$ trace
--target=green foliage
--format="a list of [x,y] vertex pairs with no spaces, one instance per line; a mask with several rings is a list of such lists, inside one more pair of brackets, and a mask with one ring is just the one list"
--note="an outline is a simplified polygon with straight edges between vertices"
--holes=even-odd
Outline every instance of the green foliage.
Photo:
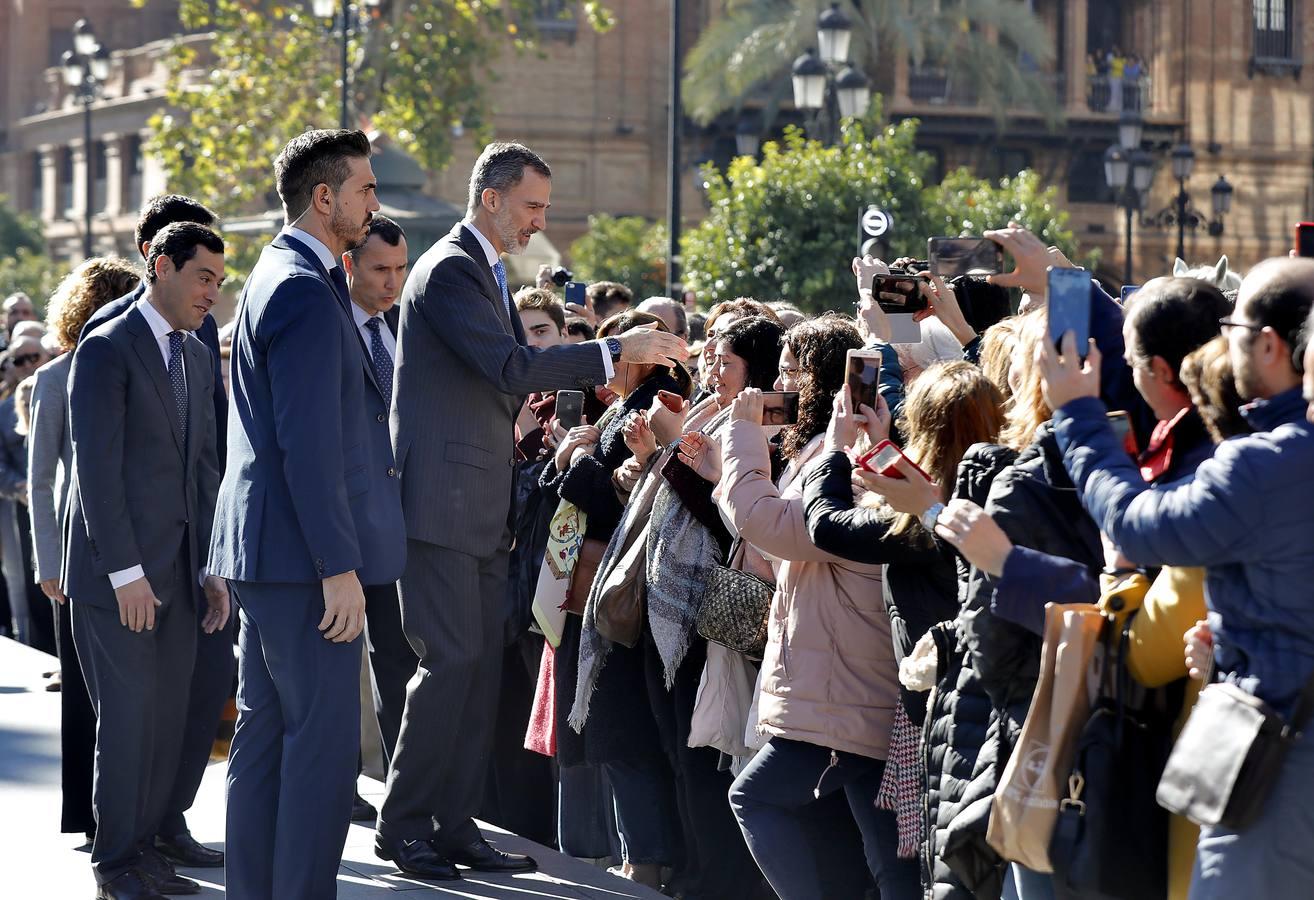
[[977,235],[1015,220],[1089,269],[1099,264],[1097,253],[1079,259],[1077,245],[1055,188],[1043,186],[1038,175],[1030,170],[992,183],[961,169],[951,173],[938,185],[924,184],[932,162],[915,148],[917,121],[907,120],[868,137],[864,126],[850,121],[838,146],[826,147],[790,127],[783,142],[765,144],[760,163],[746,156],[734,160],[724,174],[710,167],[703,172],[711,212],[682,242],[686,282],[707,304],[743,295],[762,300],[788,299],[809,310],[846,309],[854,302],[850,262],[857,249],[857,218],[859,210],[872,203],[892,213],[893,223],[889,255],[924,258],[928,236]]
[[[196,79],[196,44],[182,42],[170,53],[167,101],[177,112],[158,115],[153,123],[156,134],[148,150],[163,157],[171,189],[197,196],[228,214],[266,198],[272,190],[271,161],[288,139],[309,128],[337,127],[340,115],[340,41],[326,33],[326,23],[313,17],[305,0],[180,0],[179,17],[185,30],[213,32],[204,79]],[[354,31],[349,44],[352,123],[386,131],[428,170],[440,171],[451,157],[454,130],[470,131],[480,140],[490,137],[487,64],[504,48],[532,48],[535,0],[385,0],[367,29]],[[597,1],[582,4],[586,21],[601,31],[613,24],[610,12]]]
[[570,252],[575,278],[581,281],[609,280],[618,282],[630,288],[637,299],[665,295],[667,230],[664,224],[651,222],[641,217],[614,217],[607,215],[596,215],[589,218],[589,231],[571,244]]
[[870,203],[889,211],[894,221],[892,255],[923,255],[930,224],[923,207],[924,180],[931,168],[931,158],[915,149],[916,122],[912,120],[884,128],[869,138],[865,126],[852,120],[844,125],[839,145],[826,147],[790,126],[782,142],[763,145],[760,163],[747,156],[735,159],[724,174],[712,167],[704,168],[704,183],[711,211],[702,223],[684,235],[682,245],[686,284],[698,293],[700,303],[713,303],[743,295],[766,301],[789,300],[814,311],[843,308],[853,304],[850,262],[857,248],[857,214]]
[[17,210],[0,194],[0,298],[19,291],[26,293],[38,307],[44,307],[45,302],[67,270],[67,266],[50,259],[45,252],[45,241],[38,222],[32,217]]

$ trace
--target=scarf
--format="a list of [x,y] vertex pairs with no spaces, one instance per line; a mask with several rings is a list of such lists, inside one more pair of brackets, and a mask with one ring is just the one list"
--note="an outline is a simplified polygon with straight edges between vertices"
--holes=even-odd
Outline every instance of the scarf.
[[[587,528],[587,513],[568,500],[562,499],[550,521],[544,562],[557,580],[569,580],[579,556]],[[599,431],[604,430],[621,408],[622,404],[615,404],[606,411],[597,424]]]

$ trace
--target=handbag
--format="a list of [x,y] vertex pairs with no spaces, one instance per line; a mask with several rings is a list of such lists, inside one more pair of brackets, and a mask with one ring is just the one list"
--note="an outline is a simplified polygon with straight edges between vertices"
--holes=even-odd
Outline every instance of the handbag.
[[632,648],[637,646],[641,632],[646,595],[646,546],[649,522],[645,521],[641,528],[625,533],[626,543],[615,565],[608,570],[601,584],[596,586],[596,597],[594,601],[594,628],[606,640]]
[[1132,683],[1127,655],[1135,613],[1125,621],[1116,645],[1111,647],[1118,632],[1111,621],[1104,634],[1105,662],[1098,696],[1083,729],[1049,848],[1056,894],[1064,900],[1161,900],[1168,895],[1168,815],[1155,801],[1155,788],[1171,748],[1173,723],[1180,706],[1180,683],[1148,691]]
[[1285,720],[1261,700],[1232,683],[1211,682],[1202,691],[1170,755],[1157,789],[1156,799],[1161,806],[1202,826],[1219,825],[1232,831],[1243,831],[1260,814],[1282,771],[1283,761],[1291,743],[1298,738],[1314,704],[1314,678],[1304,687],[1291,720]]
[[[766,648],[770,607],[775,588],[770,583],[747,572],[717,564],[710,573],[706,591],[696,619],[697,633],[707,640],[760,659]],[[742,539],[737,539],[727,559],[733,560],[742,543]]]
[[592,538],[584,538],[572,571],[563,606],[564,610],[568,613],[582,616],[594,580],[607,546],[607,542]]

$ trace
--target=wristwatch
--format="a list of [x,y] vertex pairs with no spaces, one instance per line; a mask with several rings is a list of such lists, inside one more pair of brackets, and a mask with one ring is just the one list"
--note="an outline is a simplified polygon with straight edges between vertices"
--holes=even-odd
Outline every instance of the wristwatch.
[[924,529],[929,532],[933,532],[937,520],[939,515],[945,508],[945,503],[937,502],[922,514],[920,521]]
[[605,344],[611,356],[613,363],[620,363],[623,349],[621,341],[614,337],[609,337],[605,339]]

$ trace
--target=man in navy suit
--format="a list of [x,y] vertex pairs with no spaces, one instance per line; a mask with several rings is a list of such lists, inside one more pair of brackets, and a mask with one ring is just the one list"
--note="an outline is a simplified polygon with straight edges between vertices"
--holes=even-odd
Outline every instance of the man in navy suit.
[[359,680],[365,600],[362,586],[396,581],[404,567],[405,534],[382,393],[353,321],[340,255],[364,240],[378,207],[368,139],[361,131],[310,131],[290,141],[275,160],[275,173],[288,224],[266,249],[248,279],[239,307],[231,360],[232,402],[227,469],[218,495],[209,571],[228,579],[241,616],[237,726],[229,763],[226,840],[228,892],[245,900],[319,900],[335,896],[335,880],[351,813],[360,737]]
[[[234,673],[233,641],[235,618],[224,627],[208,635],[197,622],[196,662],[191,675],[188,716],[177,773],[166,813],[155,840],[157,848],[172,861],[187,867],[221,867],[224,863],[224,852],[205,847],[193,838],[183,815],[193,804],[207,765],[224,706],[231,692]],[[144,261],[157,234],[168,225],[184,221],[212,228],[216,218],[213,212],[197,201],[181,195],[161,195],[148,200],[141,209],[135,230],[135,243]],[[207,312],[194,334],[208,350],[217,390],[213,391],[218,466],[223,472],[228,401],[223,387],[217,324],[212,314]],[[99,308],[82,328],[80,341],[105,323],[125,314],[143,296],[147,283],[144,279],[135,290]]]

